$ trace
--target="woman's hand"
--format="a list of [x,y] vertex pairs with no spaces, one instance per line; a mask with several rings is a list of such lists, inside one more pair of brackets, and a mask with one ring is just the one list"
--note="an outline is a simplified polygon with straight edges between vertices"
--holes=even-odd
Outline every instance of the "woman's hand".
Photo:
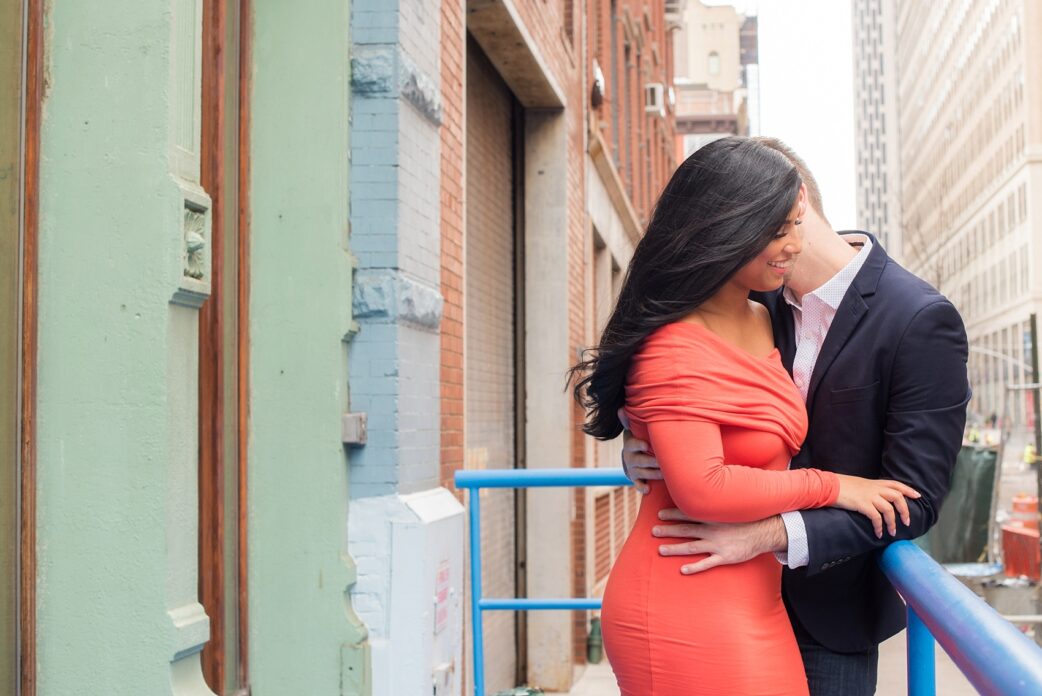
[[898,515],[907,527],[910,523],[910,515],[906,498],[918,499],[921,494],[903,483],[891,480],[869,479],[856,476],[837,474],[840,482],[839,496],[833,506],[863,514],[871,520],[877,537],[882,539],[884,519],[890,536],[896,536],[896,519]]

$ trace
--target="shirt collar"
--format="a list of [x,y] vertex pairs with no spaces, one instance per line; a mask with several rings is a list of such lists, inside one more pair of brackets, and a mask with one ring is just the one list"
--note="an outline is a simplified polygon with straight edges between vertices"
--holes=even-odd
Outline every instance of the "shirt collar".
[[[867,259],[873,246],[871,239],[867,235],[859,234],[844,234],[844,240],[856,247],[860,245],[861,249],[843,268],[825,283],[813,291],[803,297],[811,296],[835,310],[839,307],[843,297]],[[783,290],[783,296],[787,303],[794,308],[802,310],[802,304],[787,286]]]

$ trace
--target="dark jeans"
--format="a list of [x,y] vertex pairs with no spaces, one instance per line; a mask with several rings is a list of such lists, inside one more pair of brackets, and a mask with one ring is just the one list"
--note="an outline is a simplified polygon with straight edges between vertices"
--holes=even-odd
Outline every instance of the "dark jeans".
[[801,635],[799,642],[799,648],[803,659],[811,696],[873,696],[876,690],[878,662],[878,646],[866,652],[849,654],[833,652],[811,639],[805,643]]

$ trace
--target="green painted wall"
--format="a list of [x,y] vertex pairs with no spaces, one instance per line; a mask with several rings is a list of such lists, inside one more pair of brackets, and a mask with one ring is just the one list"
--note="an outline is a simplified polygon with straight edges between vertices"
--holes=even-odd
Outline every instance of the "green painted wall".
[[[137,0],[132,3],[45,3],[46,83],[42,130],[38,440],[38,688],[41,696],[209,694],[199,675],[198,653],[209,631],[197,600],[197,310],[183,293],[185,198],[207,203],[191,183],[197,172],[199,0]],[[346,552],[347,458],[340,440],[340,417],[347,404],[346,338],[351,326],[351,258],[347,251],[349,6],[340,0],[301,4],[255,0],[251,158],[251,420],[248,479],[250,672],[253,695],[369,693],[366,632],[351,611],[347,593],[355,572]]]
[[[172,393],[190,391],[194,374],[178,375],[176,384],[168,380],[168,366],[194,348],[187,336],[174,334],[179,316],[169,303],[182,274],[182,196],[170,173],[172,4],[164,0],[137,0],[131,3],[45,2],[45,91],[42,125],[38,381],[38,693],[44,696],[76,694],[151,695],[171,692],[171,661],[179,644],[168,610],[176,588],[169,572],[179,564],[194,569],[194,548],[181,542],[193,533],[194,491],[172,472],[191,450],[193,442],[183,440],[184,425],[173,412]],[[181,519],[190,527],[170,529],[170,519]]]
[[347,250],[348,186],[349,5],[341,0],[317,0],[307,3],[258,0],[253,3],[253,76],[250,189],[251,209],[251,417],[249,490],[250,656],[253,695],[364,693],[368,691],[366,635],[350,608],[347,592],[355,571],[346,553],[347,459],[341,440],[340,417],[347,407],[347,337],[351,324],[351,258]]

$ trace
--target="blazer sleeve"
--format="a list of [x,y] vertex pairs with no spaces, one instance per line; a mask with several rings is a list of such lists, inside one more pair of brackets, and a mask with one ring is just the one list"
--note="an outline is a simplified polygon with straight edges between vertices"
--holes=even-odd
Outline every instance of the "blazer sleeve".
[[833,473],[812,469],[773,471],[724,462],[721,433],[719,424],[695,420],[657,421],[647,424],[650,444],[661,466],[666,486],[673,501],[688,517],[708,522],[740,522],[758,520],[786,511],[825,506],[834,503],[839,493],[838,477]]
[[922,308],[906,328],[897,348],[892,369],[888,403],[885,414],[880,478],[898,480],[921,492],[922,498],[908,501],[911,523],[908,527],[898,521],[896,537],[876,538],[870,521],[863,515],[839,509],[813,510],[802,513],[806,527],[809,555],[808,576],[847,561],[856,556],[883,548],[894,540],[919,538],[936,522],[941,505],[948,492],[965,425],[967,404],[971,396],[967,373],[968,344],[962,319],[952,303],[942,299]]

